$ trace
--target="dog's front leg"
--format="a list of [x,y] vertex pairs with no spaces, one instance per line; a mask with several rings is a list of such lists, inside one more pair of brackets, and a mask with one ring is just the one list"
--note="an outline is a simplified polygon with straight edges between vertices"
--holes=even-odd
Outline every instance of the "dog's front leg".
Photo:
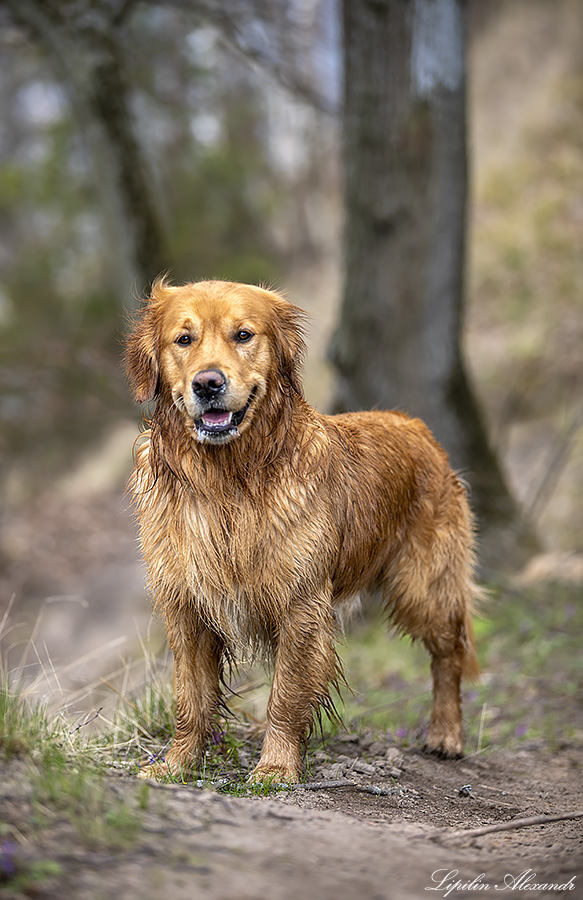
[[176,729],[174,739],[163,761],[143,768],[140,773],[144,777],[156,777],[169,774],[181,776],[191,770],[202,757],[209,737],[212,731],[213,717],[220,700],[220,679],[222,668],[223,644],[220,638],[203,624],[191,609],[186,608],[167,618],[166,626],[169,642],[174,658],[174,682],[176,698]]
[[267,712],[267,727],[260,760],[251,776],[252,781],[273,778],[277,781],[297,782],[300,776],[302,767],[302,748],[310,729],[314,714],[322,705],[330,706],[330,686],[336,686],[341,675],[341,665],[334,646],[334,624],[329,597],[328,593],[315,600],[300,603],[291,608],[280,627],[275,649],[274,677]]

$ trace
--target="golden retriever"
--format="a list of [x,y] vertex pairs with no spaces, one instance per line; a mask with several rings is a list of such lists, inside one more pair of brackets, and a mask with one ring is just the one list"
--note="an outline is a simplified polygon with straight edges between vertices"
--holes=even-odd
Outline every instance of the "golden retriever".
[[473,569],[473,527],[466,494],[445,453],[422,422],[399,412],[363,412],[331,416],[319,414],[304,401],[299,373],[303,352],[302,311],[271,290],[236,283],[210,281],[174,286],[159,278],[135,323],[127,344],[127,371],[138,401],[157,400],[145,441],[139,447],[129,487],[136,508],[151,591],[164,618],[175,665],[176,733],[164,763],[144,768],[147,775],[190,770],[202,756],[220,703],[223,661],[251,651],[272,660],[274,671],[262,752],[252,778],[295,781],[300,777],[303,745],[319,709],[333,710],[330,691],[343,676],[334,643],[340,609],[361,592],[381,592],[392,624],[425,644],[431,656],[434,701],[424,748],[446,758],[462,755],[461,676],[478,674],[472,633]]

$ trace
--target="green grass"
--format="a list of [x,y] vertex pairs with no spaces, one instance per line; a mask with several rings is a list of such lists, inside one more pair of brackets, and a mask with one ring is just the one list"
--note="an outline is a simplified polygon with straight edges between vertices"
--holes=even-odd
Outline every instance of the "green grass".
[[[464,684],[464,713],[467,753],[482,751],[488,747],[513,746],[540,740],[554,749],[563,742],[583,740],[581,653],[581,635],[583,631],[583,593],[580,587],[550,584],[535,588],[519,590],[507,586],[489,586],[489,599],[475,625],[482,676],[478,684]],[[431,692],[428,657],[423,648],[405,640],[387,636],[380,616],[374,616],[359,625],[340,651],[353,694],[344,691],[344,719],[349,730],[383,732],[401,745],[418,744],[430,714]]]
[[583,631],[582,588],[551,584],[528,590],[511,592],[506,588],[493,589],[486,617],[477,623],[476,633],[484,671],[484,682],[468,695],[467,714],[470,740],[476,735],[475,723],[477,710],[486,704],[486,720],[485,739],[495,746],[516,746],[525,742],[542,741],[554,750],[564,742],[579,741],[583,738],[581,707],[583,684],[581,672],[581,635]]
[[11,809],[17,814],[0,820],[0,882],[12,894],[24,891],[30,892],[59,874],[62,865],[56,860],[30,860],[20,850],[21,845],[29,845],[32,836],[63,827],[63,822],[72,828],[87,848],[120,852],[133,846],[140,832],[142,814],[148,803],[149,785],[141,784],[128,791],[117,791],[111,776],[107,759],[94,741],[87,741],[80,732],[60,717],[51,714],[46,706],[33,702],[22,685],[12,685],[6,676],[0,690],[0,769],[4,781],[9,785],[14,780],[14,797],[26,784],[26,798]]
[[412,643],[408,637],[402,638],[389,634],[381,611],[375,611],[356,627],[339,648],[349,687],[342,690],[343,718],[348,730],[356,732],[367,730],[390,732],[390,738],[406,744],[411,740],[419,723],[425,721],[430,710],[431,692],[428,657],[423,647]]
[[0,754],[8,759],[19,755],[30,755],[34,752],[41,750],[47,740],[51,747],[58,728],[56,724],[50,722],[46,709],[40,703],[32,706],[25,701],[22,693],[18,686],[14,687],[6,681],[0,688]]

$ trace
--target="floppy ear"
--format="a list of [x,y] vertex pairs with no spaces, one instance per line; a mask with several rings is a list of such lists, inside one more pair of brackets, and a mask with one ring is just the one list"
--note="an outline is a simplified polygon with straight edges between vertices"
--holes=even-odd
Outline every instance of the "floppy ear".
[[305,312],[272,292],[275,302],[276,313],[273,330],[273,334],[278,368],[282,380],[287,381],[296,392],[303,395],[300,373],[306,348],[304,337],[304,331],[306,316]]
[[160,313],[163,303],[171,289],[165,277],[163,276],[154,281],[150,298],[144,301],[146,307],[135,316],[132,328],[126,340],[125,365],[127,375],[137,401],[144,402],[153,399],[159,391],[158,337]]
[[155,324],[151,309],[147,308],[135,321],[133,328],[126,341],[126,348],[124,360],[127,377],[133,389],[135,399],[139,402],[147,401],[153,398],[158,391],[159,373],[159,368],[157,356]]

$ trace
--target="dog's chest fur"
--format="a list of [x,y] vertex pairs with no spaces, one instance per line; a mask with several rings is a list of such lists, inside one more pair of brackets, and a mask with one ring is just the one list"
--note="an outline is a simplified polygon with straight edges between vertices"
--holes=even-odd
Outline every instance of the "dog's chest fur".
[[[177,605],[193,605],[204,620],[237,648],[262,649],[291,603],[314,597],[327,570],[333,547],[323,544],[323,533],[314,510],[325,502],[311,483],[283,474],[273,484],[263,482],[261,496],[253,496],[252,486],[216,491],[203,483],[198,485],[169,483],[163,475],[153,481],[145,444],[137,454],[137,464],[131,486],[139,515],[141,543],[148,570],[150,588],[154,597],[168,597],[170,591]],[[329,511],[322,509],[322,515],[328,517]],[[324,532],[329,543],[331,533]]]

